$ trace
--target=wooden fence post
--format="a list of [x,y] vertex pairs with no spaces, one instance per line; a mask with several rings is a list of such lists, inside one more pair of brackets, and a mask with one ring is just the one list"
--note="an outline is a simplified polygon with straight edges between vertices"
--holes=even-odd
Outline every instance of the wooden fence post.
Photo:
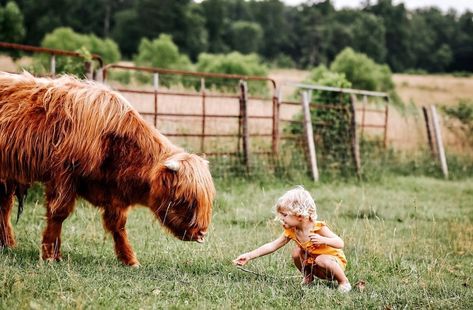
[[351,130],[351,142],[352,154],[354,161],[356,173],[358,178],[361,178],[361,163],[359,145],[359,139],[357,131],[356,122],[356,112],[355,105],[356,99],[353,93],[350,97],[350,104],[351,120],[350,124]]
[[446,179],[448,179],[448,170],[444,148],[441,134],[441,130],[439,121],[437,113],[435,106],[432,105],[431,108],[432,120],[434,132],[436,140],[437,150],[441,167],[443,174]]
[[426,107],[422,107],[423,114],[425,122],[427,135],[429,147],[432,156],[436,155],[435,154],[435,149],[433,143],[432,136],[432,132],[429,115],[428,111]]
[[319,173],[317,165],[316,153],[314,140],[313,133],[312,121],[311,116],[309,102],[309,95],[308,91],[302,91],[302,104],[304,116],[304,129],[307,141],[308,147],[308,156],[313,180],[318,182],[319,178]]
[[249,138],[248,116],[247,101],[248,96],[247,89],[247,85],[246,81],[241,80],[240,83],[240,125],[242,133],[242,140],[243,158],[244,164],[246,168],[248,174],[250,170],[250,164],[249,166],[250,161]]

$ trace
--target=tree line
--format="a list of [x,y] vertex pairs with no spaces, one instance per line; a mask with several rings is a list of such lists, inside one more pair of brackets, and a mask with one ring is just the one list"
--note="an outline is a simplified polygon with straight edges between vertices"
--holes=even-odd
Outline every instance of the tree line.
[[[404,72],[410,70],[423,70],[429,72],[473,71],[473,12],[467,11],[461,14],[452,10],[445,13],[434,7],[412,10],[407,10],[403,3],[395,4],[390,0],[366,1],[361,9],[335,9],[331,1],[308,1],[297,6],[288,6],[279,0],[248,1],[242,0],[205,0],[198,3],[190,0],[25,0],[0,0],[2,7],[0,14],[0,37],[25,44],[40,45],[46,34],[59,27],[69,27],[78,33],[93,34],[102,38],[110,38],[117,43],[123,56],[131,59],[137,52],[142,38],[154,39],[163,34],[169,34],[181,51],[195,61],[200,53],[222,54],[237,51],[244,54],[257,53],[268,62],[281,66],[294,66],[302,68],[310,68],[322,64],[330,64],[338,53],[346,47],[365,54],[378,63],[387,63],[394,72]],[[6,33],[12,29],[6,8],[10,2],[15,2],[23,19],[25,33],[17,32],[10,36]]]

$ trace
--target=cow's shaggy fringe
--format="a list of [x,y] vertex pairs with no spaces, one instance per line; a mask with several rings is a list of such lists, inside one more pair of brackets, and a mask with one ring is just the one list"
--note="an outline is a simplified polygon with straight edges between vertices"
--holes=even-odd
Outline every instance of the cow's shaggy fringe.
[[[60,226],[71,211],[77,194],[104,209],[104,221],[106,228],[114,233],[114,229],[124,229],[128,205],[139,203],[148,206],[174,235],[186,240],[200,240],[209,225],[214,189],[206,162],[197,156],[187,153],[173,144],[153,127],[146,123],[123,96],[104,85],[89,81],[81,81],[68,75],[55,79],[34,77],[28,73],[18,74],[0,73],[0,183],[4,184],[6,191],[0,199],[0,213],[9,215],[14,190],[40,180],[46,185],[48,225],[43,236],[43,258],[57,258],[55,254],[45,253],[45,243],[50,242],[50,233],[55,236],[54,246],[58,246]],[[132,253],[131,249],[120,249],[120,242],[114,234],[117,254],[121,260],[127,264],[134,265],[138,262],[132,257],[123,258],[127,251]],[[0,233],[0,246],[13,244],[13,233]],[[9,219],[2,215],[2,226],[10,226]],[[117,224],[106,217],[114,217]],[[58,217],[60,224],[52,224]]]

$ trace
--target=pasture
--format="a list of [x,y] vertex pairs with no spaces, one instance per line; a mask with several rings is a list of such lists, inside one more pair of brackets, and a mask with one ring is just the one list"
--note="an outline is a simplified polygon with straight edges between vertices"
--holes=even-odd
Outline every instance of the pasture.
[[473,179],[446,181],[432,178],[390,176],[371,183],[341,182],[314,184],[306,180],[304,185],[314,196],[318,205],[319,218],[326,221],[345,241],[345,252],[349,262],[347,274],[352,284],[364,281],[365,289],[356,289],[346,295],[339,294],[328,282],[316,281],[314,285],[303,287],[290,258],[292,243],[274,254],[252,261],[244,267],[260,275],[244,272],[232,266],[231,260],[239,254],[273,239],[281,233],[281,227],[273,220],[272,205],[285,190],[296,184],[282,181],[217,180],[217,199],[207,243],[203,244],[180,242],[166,233],[148,210],[138,207],[130,213],[128,228],[130,240],[142,265],[138,270],[122,266],[114,255],[112,238],[103,231],[99,211],[81,200],[63,228],[63,262],[49,264],[40,260],[40,236],[45,224],[41,196],[32,193],[18,224],[14,224],[18,245],[13,249],[3,249],[0,254],[0,309],[104,308],[154,309],[159,308],[193,309],[234,308],[362,308],[393,309],[416,308],[443,309],[473,309]]

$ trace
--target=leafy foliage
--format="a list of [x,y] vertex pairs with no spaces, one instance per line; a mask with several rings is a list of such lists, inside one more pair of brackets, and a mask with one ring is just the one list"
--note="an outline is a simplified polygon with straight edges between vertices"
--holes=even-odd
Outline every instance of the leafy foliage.
[[[259,56],[255,54],[243,55],[237,52],[226,54],[211,54],[203,53],[199,55],[197,65],[196,63],[197,71],[202,72],[218,73],[242,75],[258,76],[267,77],[267,70],[266,66],[262,64]],[[251,82],[249,85],[249,91],[252,93],[265,94],[267,91],[267,85],[263,82]],[[220,84],[216,81],[211,85],[219,89],[226,90],[234,90],[239,85],[226,85]]]
[[[186,55],[180,54],[178,48],[173,41],[171,36],[166,34],[161,34],[158,38],[151,41],[145,38],[142,39],[140,43],[138,55],[134,59],[136,65],[169,69],[184,70],[191,70],[192,65],[189,59]],[[173,76],[161,80],[161,84],[168,86],[172,84],[176,84],[181,82],[180,78]],[[144,83],[149,83],[151,78],[149,74],[145,74],[140,72],[137,72],[136,76],[138,80]]]
[[15,42],[20,42],[24,38],[25,34],[24,20],[23,15],[18,6],[14,1],[9,1],[4,7],[0,6],[0,41]]
[[460,121],[462,125],[462,129],[468,139],[471,146],[473,146],[473,100],[462,99],[456,106],[446,107],[443,108],[444,112],[448,115]]
[[261,40],[263,37],[263,31],[260,25],[256,23],[252,22],[242,21],[238,21],[233,23],[230,29],[231,43],[231,49],[235,50],[244,54],[254,53],[258,52],[258,50]]
[[179,50],[173,41],[171,36],[166,34],[161,34],[158,38],[151,41],[145,38],[142,39],[138,49],[138,54],[134,60],[137,65],[143,66],[147,66],[171,69],[190,69],[191,63],[188,57],[179,53]]
[[[91,54],[97,54],[101,56],[105,63],[112,63],[118,61],[120,58],[120,54],[117,44],[110,39],[101,39],[92,34],[90,35],[80,34],[75,32],[70,28],[61,27],[56,29],[51,33],[46,35],[41,44],[44,47],[78,52],[82,54],[82,58],[68,57],[64,56],[56,57],[56,72],[59,73],[66,72],[80,75],[84,75],[84,68],[83,64],[85,60],[90,61],[92,57]],[[50,59],[49,60],[49,55],[40,55],[35,57],[35,62],[45,68],[48,68]]]
[[[320,91],[312,91],[312,102],[318,105],[310,108],[318,159],[321,169],[327,174],[348,176],[353,175],[353,171],[351,144],[351,120],[350,99],[348,95],[336,92]],[[314,83],[321,85],[342,88],[350,88],[351,84],[346,78],[344,74],[328,70],[325,66],[321,65],[313,70],[310,75],[307,82]],[[291,124],[288,130],[293,134],[303,135],[303,125],[298,122]],[[303,114],[298,114],[295,119],[303,120]]]
[[345,74],[346,78],[351,82],[353,88],[375,91],[390,91],[394,89],[394,84],[391,76],[391,72],[388,66],[377,64],[365,54],[357,53],[352,48],[346,48],[339,54],[335,58],[330,67],[332,71]]

